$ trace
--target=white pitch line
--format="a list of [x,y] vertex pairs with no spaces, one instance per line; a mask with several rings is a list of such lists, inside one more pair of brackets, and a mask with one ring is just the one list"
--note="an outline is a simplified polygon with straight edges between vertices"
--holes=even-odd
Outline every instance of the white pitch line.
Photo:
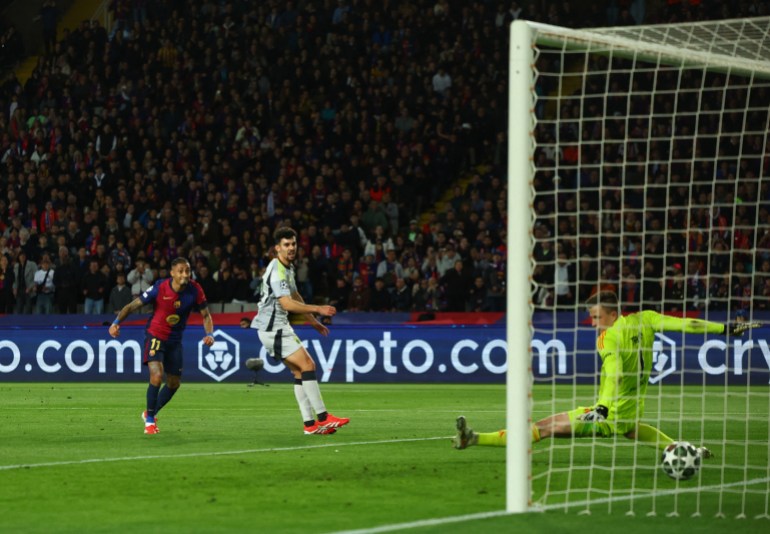
[[454,436],[417,438],[339,443],[329,443],[291,447],[283,447],[237,450],[161,455],[153,455],[107,458],[98,458],[29,464],[0,465],[0,471],[48,467],[131,461],[155,459],[165,459],[224,456],[260,453],[305,450],[338,447],[360,446],[440,440],[450,439]]
[[[593,500],[588,500],[533,507],[531,512],[536,513],[567,508],[580,507],[656,497],[662,497],[682,493],[689,493],[715,491],[740,486],[749,486],[757,484],[765,484],[770,482],[770,477],[766,477],[747,481],[700,487],[665,490],[643,494],[609,497]],[[504,516],[514,514],[502,510],[439,518],[435,518],[403,523],[393,524],[363,529],[340,531],[335,531],[329,534],[375,534],[423,527],[444,525]]]

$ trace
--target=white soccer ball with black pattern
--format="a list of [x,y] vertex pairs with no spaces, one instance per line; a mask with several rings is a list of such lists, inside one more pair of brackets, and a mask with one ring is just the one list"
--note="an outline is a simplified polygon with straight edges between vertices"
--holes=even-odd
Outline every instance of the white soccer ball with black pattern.
[[664,449],[661,459],[661,468],[669,477],[675,480],[688,480],[698,473],[701,463],[701,458],[697,448],[690,443],[685,441],[671,443]]

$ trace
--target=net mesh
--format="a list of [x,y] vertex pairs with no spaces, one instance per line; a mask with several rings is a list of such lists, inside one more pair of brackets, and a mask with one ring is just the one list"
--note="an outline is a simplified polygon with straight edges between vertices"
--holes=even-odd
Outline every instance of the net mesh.
[[[600,362],[583,302],[599,289],[617,292],[624,314],[646,309],[716,321],[767,321],[770,304],[770,73],[770,18],[708,23],[578,31],[536,26],[535,97],[534,202],[533,299],[534,303],[533,420],[596,403]],[[604,439],[548,440],[533,447],[533,501],[545,509],[655,514],[711,515],[768,519],[770,485],[769,380],[770,354],[763,327],[742,338],[667,332],[657,334],[652,356],[653,366],[641,420],[674,438],[709,447],[715,454],[691,481],[673,481],[659,469],[660,451],[619,435]]]

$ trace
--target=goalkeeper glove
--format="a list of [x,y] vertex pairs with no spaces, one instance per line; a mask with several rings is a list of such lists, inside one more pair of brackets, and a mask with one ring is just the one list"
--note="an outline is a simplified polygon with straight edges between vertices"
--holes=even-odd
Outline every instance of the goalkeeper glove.
[[761,326],[761,324],[757,322],[748,323],[746,322],[741,322],[730,325],[725,323],[723,334],[725,335],[736,336],[741,337],[747,330]]
[[601,422],[607,419],[609,409],[603,405],[596,405],[594,408],[584,413],[580,418],[584,422]]

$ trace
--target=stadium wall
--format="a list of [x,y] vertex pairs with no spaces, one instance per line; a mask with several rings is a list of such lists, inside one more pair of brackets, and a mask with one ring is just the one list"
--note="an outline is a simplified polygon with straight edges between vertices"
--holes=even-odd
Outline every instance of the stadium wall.
[[[345,320],[334,324],[330,336],[323,338],[310,327],[299,325],[294,328],[316,359],[320,381],[341,383],[504,383],[506,367],[505,322],[495,315],[482,322],[475,313],[468,324],[452,323],[439,316],[427,321],[412,322],[408,313],[401,322],[364,323],[372,317],[364,313],[359,321],[347,313]],[[30,382],[105,381],[146,381],[146,374],[140,362],[145,328],[142,319],[123,324],[121,338],[117,340],[108,337],[104,316],[4,317],[0,324],[0,381]],[[751,338],[729,340],[721,336],[658,334],[653,357],[654,367],[650,380],[651,384],[746,384],[767,386],[770,381],[770,352],[768,328],[755,329]],[[202,328],[190,324],[184,335],[185,357],[184,380],[203,382],[249,382],[255,375],[243,365],[248,357],[262,357],[266,364],[258,377],[264,381],[286,381],[290,376],[287,370],[266,355],[253,330],[241,328],[235,320],[217,317],[214,347],[201,344]],[[535,337],[532,343],[532,366],[535,382],[594,383],[600,363],[595,350],[595,331],[571,313],[537,315],[534,319]]]

